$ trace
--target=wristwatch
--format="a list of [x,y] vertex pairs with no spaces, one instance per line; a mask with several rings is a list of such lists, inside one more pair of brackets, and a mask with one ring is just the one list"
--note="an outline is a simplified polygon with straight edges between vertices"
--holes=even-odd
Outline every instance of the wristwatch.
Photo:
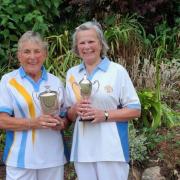
[[108,121],[109,115],[109,114],[106,110],[104,111],[105,121]]

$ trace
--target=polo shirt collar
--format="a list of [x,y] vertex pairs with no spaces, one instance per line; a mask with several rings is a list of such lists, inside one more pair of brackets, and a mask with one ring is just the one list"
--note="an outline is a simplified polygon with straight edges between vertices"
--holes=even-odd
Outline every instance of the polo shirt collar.
[[[98,64],[96,68],[97,68],[105,72],[106,72],[109,66],[110,62],[109,57],[108,59],[105,55],[105,57],[101,58],[101,60],[99,64]],[[79,72],[82,72],[80,71],[85,70],[85,64],[83,63],[82,62],[79,66]]]
[[[47,72],[44,66],[42,66],[41,70],[42,72],[41,79],[46,80],[47,80]],[[25,72],[22,66],[19,68],[19,71],[21,78],[25,78],[28,77],[27,73]]]

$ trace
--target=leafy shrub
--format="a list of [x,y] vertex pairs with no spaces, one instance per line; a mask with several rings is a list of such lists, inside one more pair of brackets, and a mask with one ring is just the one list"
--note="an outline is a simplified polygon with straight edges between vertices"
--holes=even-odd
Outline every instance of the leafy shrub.
[[157,99],[157,97],[155,91],[149,90],[141,90],[143,91],[139,91],[138,93],[140,100],[142,108],[141,113],[141,120],[142,120],[141,124],[137,122],[137,127],[139,127],[143,128],[143,127],[155,129],[161,126],[162,125],[168,127],[176,126],[179,125],[180,113],[174,111],[164,103]]
[[0,59],[2,59],[1,63],[5,64],[9,64],[8,63],[12,56],[14,58],[17,47],[16,46],[18,40],[21,35],[28,30],[32,30],[37,31],[44,35],[44,34],[48,34],[49,30],[53,27],[53,20],[55,16],[58,16],[58,12],[57,7],[60,5],[61,1],[57,0],[52,1],[48,0],[43,1],[35,0],[26,1],[24,0],[17,0],[15,4],[13,0],[1,0],[0,13],[0,29],[1,27],[0,35],[0,39],[1,43],[0,48]]
[[48,56],[45,62],[45,66],[49,72],[50,72],[62,79],[64,82],[67,70],[73,66],[74,66],[80,63],[80,59],[73,54],[70,49],[69,31],[65,31],[63,34],[57,35],[53,35],[46,38],[48,42],[49,46],[48,52]]
[[128,14],[125,16],[118,15],[115,17],[115,21],[112,25],[111,23],[107,28],[104,33],[108,43],[110,47],[110,51],[109,54],[114,60],[118,58],[121,58],[126,60],[126,65],[131,67],[133,63],[134,65],[134,57],[138,57],[142,50],[143,44],[143,40],[142,42],[143,37],[142,34],[144,30],[140,23],[138,22],[138,18],[137,14],[130,15]]
[[0,151],[3,151],[4,150],[5,142],[5,132],[2,130],[0,130]]
[[134,161],[136,161],[141,162],[148,159],[147,153],[148,155],[147,142],[147,137],[146,139],[145,134],[140,134],[137,129],[134,128],[132,124],[130,124],[129,129],[129,138],[130,154],[132,163]]

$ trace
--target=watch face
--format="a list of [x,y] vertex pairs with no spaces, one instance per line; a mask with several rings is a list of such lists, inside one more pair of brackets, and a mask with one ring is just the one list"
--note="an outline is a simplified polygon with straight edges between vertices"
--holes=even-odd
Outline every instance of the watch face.
[[106,110],[104,113],[105,117],[106,122],[108,119],[109,114],[108,113]]

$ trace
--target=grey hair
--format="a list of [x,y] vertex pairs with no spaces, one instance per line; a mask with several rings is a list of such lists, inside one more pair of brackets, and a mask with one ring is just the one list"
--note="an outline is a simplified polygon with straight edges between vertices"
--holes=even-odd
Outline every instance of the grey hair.
[[77,36],[78,32],[85,30],[95,29],[95,30],[97,34],[97,36],[102,47],[102,49],[100,55],[102,57],[104,57],[106,55],[109,48],[104,36],[103,33],[101,26],[98,22],[94,21],[89,21],[87,22],[86,22],[77,27],[72,37],[73,41],[72,47],[72,51],[79,56],[79,53],[77,45]]
[[48,49],[48,43],[45,41],[43,39],[39,33],[37,32],[32,31],[28,31],[24,33],[20,38],[18,42],[18,51],[21,50],[22,46],[23,43],[27,41],[31,41],[39,44],[43,46],[42,47],[46,52]]

